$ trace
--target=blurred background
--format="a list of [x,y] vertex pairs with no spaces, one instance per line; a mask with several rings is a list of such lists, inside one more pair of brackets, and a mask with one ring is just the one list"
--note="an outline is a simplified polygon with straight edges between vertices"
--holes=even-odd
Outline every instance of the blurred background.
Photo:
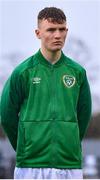
[[[0,0],[0,96],[2,91],[4,84],[15,67],[25,59],[33,54],[38,50],[40,46],[40,42],[35,36],[34,30],[37,26],[37,15],[39,11],[43,8],[47,6],[55,6],[62,9],[65,13],[67,17],[68,26],[69,30],[67,39],[63,50],[66,55],[72,58],[86,68],[92,95],[92,99],[93,105],[91,122],[84,140],[82,144],[83,148],[83,162],[84,178],[100,178],[100,79],[99,81],[100,75],[100,0],[51,0],[53,1],[47,0],[14,0],[16,1],[8,0]],[[10,144],[1,126],[0,127],[0,178],[4,179],[8,179],[13,178],[13,172],[15,165],[15,153]]]

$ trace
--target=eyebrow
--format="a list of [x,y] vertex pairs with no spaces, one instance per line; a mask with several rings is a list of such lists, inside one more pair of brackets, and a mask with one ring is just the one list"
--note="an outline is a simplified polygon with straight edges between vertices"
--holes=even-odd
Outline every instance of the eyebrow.
[[47,31],[56,31],[56,29],[62,30],[66,30],[68,28],[64,27],[61,27],[63,28],[48,28]]

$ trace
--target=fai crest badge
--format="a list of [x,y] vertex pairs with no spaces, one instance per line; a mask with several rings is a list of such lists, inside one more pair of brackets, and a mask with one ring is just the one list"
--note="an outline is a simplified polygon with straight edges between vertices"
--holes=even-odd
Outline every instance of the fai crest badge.
[[74,77],[70,75],[64,75],[63,78],[64,85],[68,87],[69,88],[73,86],[74,86],[75,82],[75,77]]

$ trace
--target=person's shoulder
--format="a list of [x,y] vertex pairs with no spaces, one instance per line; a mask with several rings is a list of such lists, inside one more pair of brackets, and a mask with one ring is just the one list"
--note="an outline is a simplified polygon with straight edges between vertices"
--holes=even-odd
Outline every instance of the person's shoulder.
[[37,60],[36,62],[35,54],[33,54],[33,55],[25,59],[19,64],[16,66],[12,73],[13,76],[14,74],[17,75],[15,74],[20,75],[23,73],[25,72],[23,71],[26,71],[32,68],[39,63],[38,62]]
[[74,70],[85,72],[86,71],[85,68],[74,59],[71,58],[65,55],[64,54],[65,59],[65,63],[67,67],[68,66],[71,68],[76,69]]

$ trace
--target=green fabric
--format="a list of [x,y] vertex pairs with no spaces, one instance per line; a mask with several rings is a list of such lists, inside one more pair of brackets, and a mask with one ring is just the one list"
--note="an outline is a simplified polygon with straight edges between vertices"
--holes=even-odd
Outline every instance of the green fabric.
[[82,140],[85,134],[90,119],[91,113],[91,97],[90,90],[86,75],[85,69],[62,53],[61,57],[58,62],[53,65],[45,59],[39,50],[34,56],[32,56],[22,63],[15,69],[6,83],[3,90],[1,98],[1,123],[13,147],[16,151],[16,167],[44,167],[67,168],[81,168],[82,162],[81,140]]

